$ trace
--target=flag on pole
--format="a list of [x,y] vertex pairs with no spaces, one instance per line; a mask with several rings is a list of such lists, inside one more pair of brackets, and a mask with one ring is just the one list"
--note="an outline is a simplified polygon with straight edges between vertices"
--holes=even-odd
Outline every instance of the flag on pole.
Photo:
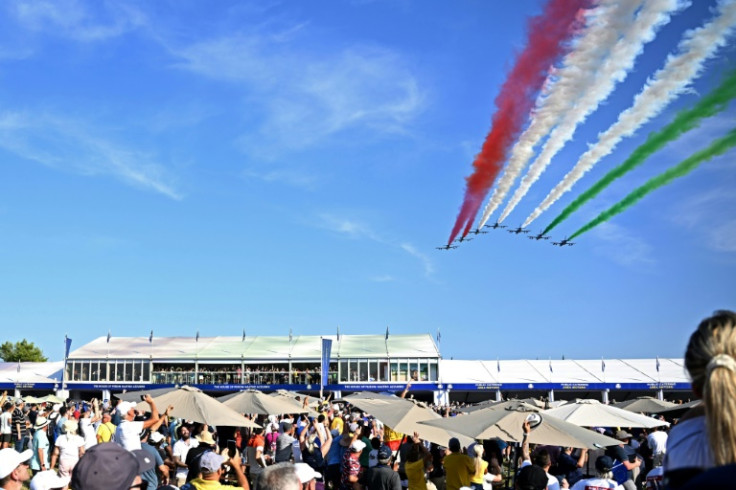
[[111,338],[111,334],[109,330],[108,329],[107,339],[107,343],[109,343]]
[[657,355],[656,360],[656,369],[658,373],[660,370],[660,361]]
[[337,332],[336,337],[337,341],[340,341],[340,329],[338,324],[337,328]]
[[550,373],[553,373],[553,366],[552,368],[551,358],[549,361],[549,369]]
[[500,360],[497,359],[497,372],[501,373],[500,372],[501,369],[500,364]]
[[153,337],[153,330],[151,330],[149,336],[149,343],[152,343]]
[[68,358],[70,350],[71,342],[72,344],[72,339],[68,338],[69,337],[65,335],[65,359]]
[[441,340],[441,332],[439,327],[437,330],[437,334],[436,339],[437,337],[437,343],[440,344]]
[[200,337],[199,329],[198,331],[197,329],[195,340],[195,342],[199,342],[198,341]]
[[243,329],[242,334],[242,341],[244,341],[246,337],[246,333],[245,329]]
[[605,362],[602,358],[601,360],[601,370],[604,374],[605,373],[605,369],[606,367]]
[[389,326],[386,327],[385,340],[387,341],[389,337]]
[[291,343],[293,340],[293,335],[292,328],[290,328],[289,331],[289,342]]

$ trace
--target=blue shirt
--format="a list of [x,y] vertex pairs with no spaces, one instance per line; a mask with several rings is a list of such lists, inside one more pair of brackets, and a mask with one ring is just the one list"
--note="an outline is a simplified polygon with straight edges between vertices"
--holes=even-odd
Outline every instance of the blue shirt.
[[148,482],[148,489],[154,489],[158,488],[158,479],[157,475],[156,470],[159,466],[163,465],[163,461],[160,455],[156,449],[147,443],[141,443],[141,448],[148,453],[154,460],[154,468],[145,472],[140,475],[142,479]]
[[47,469],[49,469],[50,455],[50,445],[46,430],[38,429],[33,436],[32,446],[33,454],[30,461],[30,468],[38,472],[41,468],[41,462],[38,457],[38,449],[43,449],[44,453],[44,459],[43,463]]

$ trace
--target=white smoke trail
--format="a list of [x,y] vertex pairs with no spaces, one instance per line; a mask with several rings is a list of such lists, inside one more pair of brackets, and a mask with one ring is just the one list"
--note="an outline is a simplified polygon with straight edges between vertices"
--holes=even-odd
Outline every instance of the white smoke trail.
[[736,0],[718,0],[716,17],[701,27],[686,32],[678,47],[678,54],[669,56],[664,67],[653,75],[639,94],[635,97],[633,105],[620,114],[618,120],[603,133],[599,135],[599,140],[578,161],[574,167],[555,187],[525,221],[524,226],[528,225],[565,193],[569,191],[576,182],[602,158],[612,152],[615,147],[624,137],[631,136],[640,127],[661,112],[667,104],[687,89],[690,82],[701,73],[705,61],[714,55],[718,49],[726,44],[728,37],[736,26]]
[[482,227],[497,208],[501,204],[516,180],[534,153],[534,148],[552,129],[559,121],[563,114],[573,108],[577,99],[583,91],[589,88],[602,61],[608,55],[609,49],[623,34],[624,30],[631,24],[635,13],[644,0],[600,0],[595,8],[587,14],[584,28],[576,40],[575,48],[565,56],[560,69],[552,70],[538,99],[528,127],[523,133],[512,149],[507,166],[497,184],[484,210],[479,226]]
[[503,212],[500,221],[504,220],[526,194],[530,188],[539,178],[553,158],[572,137],[577,127],[587,119],[611,93],[617,84],[624,79],[633,66],[637,57],[642,51],[644,45],[654,39],[657,30],[669,21],[673,12],[687,4],[678,0],[654,0],[645,3],[636,17],[626,27],[622,36],[613,45],[608,56],[601,66],[596,67],[587,85],[578,87],[580,96],[573,108],[562,115],[562,120],[552,133]]

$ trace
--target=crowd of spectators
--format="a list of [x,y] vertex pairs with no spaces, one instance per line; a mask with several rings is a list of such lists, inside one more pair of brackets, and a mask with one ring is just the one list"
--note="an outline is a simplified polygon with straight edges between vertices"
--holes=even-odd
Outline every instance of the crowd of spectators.
[[[736,313],[722,311],[703,321],[691,338],[684,358],[696,395],[704,400],[702,406],[687,412],[666,429],[594,428],[618,440],[620,444],[598,449],[529,445],[531,424],[523,423],[521,443],[507,443],[500,439],[476,441],[465,448],[457,438],[449,438],[445,446],[422,440],[418,434],[400,434],[351,404],[321,401],[311,415],[245,415],[259,424],[260,428],[213,427],[172,417],[173,406],[161,410],[149,395],[144,396],[151,411],[141,414],[132,402],[71,402],[25,406],[21,399],[11,404],[4,393],[1,399],[0,490],[20,490],[30,484],[31,490],[60,489],[88,490],[156,489],[207,490],[231,486],[248,490],[323,490],[453,490],[511,488],[523,490],[654,489],[732,488],[736,463]],[[443,416],[453,416],[451,407],[443,407]]]

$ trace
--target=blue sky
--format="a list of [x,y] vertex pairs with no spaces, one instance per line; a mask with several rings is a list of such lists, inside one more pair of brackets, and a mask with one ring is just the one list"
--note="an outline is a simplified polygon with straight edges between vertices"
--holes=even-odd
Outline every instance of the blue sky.
[[[0,325],[4,340],[32,339],[53,359],[61,359],[65,332],[77,347],[99,336],[188,335],[282,335],[309,335],[378,333],[442,333],[442,354],[457,359],[647,357],[682,356],[688,335],[703,317],[720,308],[736,308],[736,169],[733,150],[645,199],[633,208],[563,249],[496,230],[450,252],[434,250],[446,241],[464,196],[464,180],[490,126],[494,98],[525,41],[526,19],[541,12],[542,2],[428,1],[202,2],[93,2],[62,0],[8,2],[0,6],[0,287]],[[637,60],[635,68],[600,109],[591,115],[510,217],[507,224],[518,225],[617,116],[675,48],[684,31],[708,20],[713,1],[697,1],[672,19]],[[555,240],[570,233],[637,186],[734,127],[734,106],[658,153],[555,230]],[[531,228],[542,228],[575,196],[629,154],[647,136],[718,83],[725,71],[734,66],[736,40],[731,39],[684,95],[615,150]]]

